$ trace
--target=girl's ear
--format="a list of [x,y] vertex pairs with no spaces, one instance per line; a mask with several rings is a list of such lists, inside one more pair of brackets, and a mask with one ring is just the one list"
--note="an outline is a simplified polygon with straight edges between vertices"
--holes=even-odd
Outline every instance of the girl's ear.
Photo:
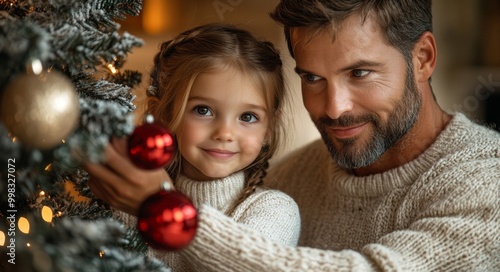
[[149,110],[154,108],[158,105],[159,101],[159,98],[154,96],[150,96],[149,98],[148,96],[146,103],[148,111]]
[[270,134],[270,130],[269,128],[266,132],[266,134],[265,134],[262,142],[262,146],[264,146],[268,144],[269,142]]

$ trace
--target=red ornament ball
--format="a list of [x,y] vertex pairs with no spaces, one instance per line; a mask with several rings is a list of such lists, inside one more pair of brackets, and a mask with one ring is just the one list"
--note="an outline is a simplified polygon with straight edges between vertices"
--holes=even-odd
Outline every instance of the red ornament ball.
[[155,123],[147,123],[137,127],[129,138],[128,141],[128,150],[131,161],[138,167],[145,169],[157,169],[166,166],[173,158],[176,152],[175,141],[169,130]]
[[148,244],[154,248],[159,249],[172,251],[181,249],[189,244],[196,234],[198,223],[197,212],[190,199],[178,191],[165,191],[163,190],[147,198],[141,205],[139,209],[138,220],[138,229],[142,236]]

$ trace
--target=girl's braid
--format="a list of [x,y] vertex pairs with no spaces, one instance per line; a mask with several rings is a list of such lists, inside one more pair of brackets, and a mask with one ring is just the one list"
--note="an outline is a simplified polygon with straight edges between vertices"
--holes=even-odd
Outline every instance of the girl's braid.
[[160,97],[160,93],[158,93],[159,83],[159,73],[164,73],[163,68],[163,64],[168,60],[171,55],[179,45],[186,43],[190,41],[197,36],[203,31],[199,29],[184,33],[171,40],[161,43],[159,52],[155,55],[154,60],[154,65],[152,71],[150,72],[151,82],[147,92],[148,97],[154,96],[155,97]]
[[256,160],[245,172],[246,184],[245,188],[238,198],[230,207],[226,213],[228,216],[232,214],[238,205],[240,205],[248,197],[256,191],[256,188],[263,185],[265,176],[267,175],[267,171],[269,167],[269,157],[268,153],[269,149],[269,145],[267,144],[263,146],[258,158]]

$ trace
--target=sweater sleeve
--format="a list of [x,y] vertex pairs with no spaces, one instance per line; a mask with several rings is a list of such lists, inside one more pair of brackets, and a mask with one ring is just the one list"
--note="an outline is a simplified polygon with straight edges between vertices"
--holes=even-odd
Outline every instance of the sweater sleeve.
[[257,192],[253,195],[249,197],[248,201],[235,210],[235,221],[243,224],[257,231],[273,241],[286,245],[296,246],[299,238],[300,230],[300,215],[298,207],[294,200],[289,196],[277,190],[264,190],[266,191]]
[[301,247],[295,247],[281,244],[273,241],[257,231],[232,220],[213,208],[204,205],[200,210],[199,217],[200,221],[196,237],[183,253],[200,271],[292,271],[336,271],[336,269],[346,271],[370,271],[371,264],[360,254],[354,251],[348,250],[337,252]]

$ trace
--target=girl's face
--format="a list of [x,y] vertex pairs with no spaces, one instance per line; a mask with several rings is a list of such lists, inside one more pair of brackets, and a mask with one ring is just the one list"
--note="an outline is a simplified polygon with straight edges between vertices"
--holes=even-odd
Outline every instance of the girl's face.
[[260,152],[268,130],[268,110],[261,91],[252,79],[243,73],[228,69],[199,74],[193,83],[181,124],[177,133],[177,138],[179,150],[182,155],[182,173],[189,178],[196,180],[207,180],[224,177],[241,170],[254,161]]

